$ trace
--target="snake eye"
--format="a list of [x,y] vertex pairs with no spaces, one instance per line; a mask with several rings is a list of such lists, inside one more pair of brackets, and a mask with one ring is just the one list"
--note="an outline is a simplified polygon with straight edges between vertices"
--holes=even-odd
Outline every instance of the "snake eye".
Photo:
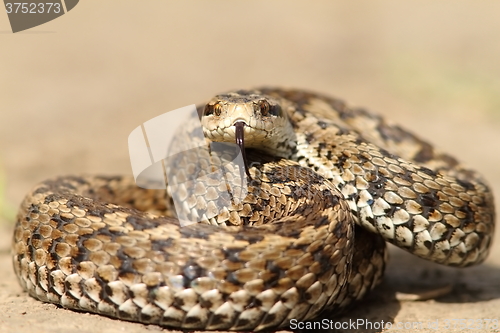
[[266,100],[260,100],[254,107],[255,111],[260,112],[262,116],[269,116],[267,115],[274,116],[282,116],[282,110],[280,105],[278,104],[271,104]]
[[214,113],[216,116],[220,116],[222,112],[223,107],[220,103],[216,103],[214,106]]
[[204,111],[204,115],[207,116],[213,114],[214,114],[219,117],[222,112],[223,107],[220,103],[216,103],[214,104],[207,104],[205,107]]
[[266,116],[270,110],[271,108],[271,107],[268,101],[264,100],[262,100],[258,102],[258,107],[260,111],[260,113],[264,116]]

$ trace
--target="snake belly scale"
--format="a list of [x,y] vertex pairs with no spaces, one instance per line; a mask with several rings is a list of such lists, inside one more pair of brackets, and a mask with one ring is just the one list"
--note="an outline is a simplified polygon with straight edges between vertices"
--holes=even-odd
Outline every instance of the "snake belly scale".
[[[491,190],[481,176],[413,134],[363,109],[352,108],[337,99],[301,90],[264,88],[255,90],[240,90],[218,95],[198,108],[206,142],[236,142],[244,152],[249,192],[240,203],[223,196],[225,185],[221,179],[209,179],[198,187],[171,194],[183,197],[189,210],[195,208],[202,223],[181,227],[172,208],[172,197],[164,191],[137,188],[131,176],[67,176],[45,181],[38,185],[26,196],[19,211],[13,241],[13,264],[20,283],[31,296],[66,308],[97,313],[116,318],[185,329],[263,330],[288,326],[290,319],[309,320],[321,314],[337,315],[381,282],[386,261],[385,242],[389,242],[417,256],[445,265],[464,267],[480,263],[487,257],[494,232],[495,214]],[[176,162],[178,179],[189,173],[201,171],[192,165],[193,156],[185,156]],[[190,137],[190,123],[178,132],[179,143]],[[224,210],[213,212],[213,203],[225,203]],[[225,178],[232,178],[238,170],[227,169]]]

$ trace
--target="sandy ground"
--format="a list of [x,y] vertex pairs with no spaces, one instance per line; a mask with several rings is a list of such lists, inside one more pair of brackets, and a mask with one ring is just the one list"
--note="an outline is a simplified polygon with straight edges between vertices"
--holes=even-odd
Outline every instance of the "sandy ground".
[[[87,0],[81,2],[67,15],[26,32],[11,34],[6,14],[0,14],[0,315],[0,332],[129,332],[170,331],[159,327],[124,322],[90,314],[77,313],[33,300],[22,291],[13,274],[9,250],[15,211],[24,194],[38,181],[58,174],[91,173],[119,174],[131,172],[126,139],[131,130],[145,121],[164,112],[202,101],[221,91],[265,85],[296,87],[327,93],[384,114],[427,138],[483,173],[496,193],[500,193],[500,157],[498,146],[500,135],[500,2],[484,1],[479,7],[475,1],[363,1],[351,2],[239,1],[190,1],[184,2]],[[434,332],[432,324],[447,332],[461,332],[459,323],[447,320],[464,319],[469,332],[495,332],[499,329],[486,328],[486,319],[500,320],[500,243],[498,229],[493,253],[483,265],[463,270],[444,267],[422,261],[399,251],[394,251],[384,285],[338,322],[365,320],[376,325],[382,321],[394,324],[390,332]],[[446,296],[423,302],[396,301],[396,292],[412,292],[431,289],[433,285],[453,285],[453,291]],[[380,332],[376,327],[360,326],[356,329],[341,331]]]

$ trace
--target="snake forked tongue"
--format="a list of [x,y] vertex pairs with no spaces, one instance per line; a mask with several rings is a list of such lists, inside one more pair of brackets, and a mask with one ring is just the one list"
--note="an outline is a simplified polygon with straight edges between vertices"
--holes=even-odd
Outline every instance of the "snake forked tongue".
[[[235,137],[236,143],[239,147],[242,154],[246,174],[249,179],[251,179],[251,178],[248,167],[247,159],[245,154],[244,139],[244,129],[245,123],[241,121],[238,121],[234,123],[235,129]],[[243,180],[243,176],[241,173],[241,177]]]

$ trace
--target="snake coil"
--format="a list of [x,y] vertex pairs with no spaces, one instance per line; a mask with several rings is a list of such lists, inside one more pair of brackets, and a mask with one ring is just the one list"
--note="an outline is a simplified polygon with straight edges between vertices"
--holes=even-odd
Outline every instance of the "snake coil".
[[[130,177],[81,176],[60,177],[40,183],[26,196],[19,211],[13,242],[13,259],[15,271],[22,286],[32,297],[71,309],[87,311],[121,319],[188,329],[261,330],[288,326],[290,319],[304,320],[313,319],[323,311],[333,316],[361,298],[381,281],[386,261],[385,242],[389,242],[420,257],[442,264],[463,267],[480,263],[487,257],[494,230],[494,208],[491,190],[481,176],[401,127],[389,124],[378,115],[349,107],[339,100],[306,91],[264,88],[259,90],[240,90],[218,95],[198,109],[207,141],[236,142],[244,154],[248,179],[248,193],[240,203],[223,196],[226,186],[221,179],[209,179],[193,188],[184,188],[166,197],[164,191],[139,189]],[[202,223],[181,227],[172,208],[172,197],[184,200],[186,209],[202,219]],[[175,162],[177,179],[182,179],[199,170],[193,162],[196,156],[185,155]],[[178,133],[179,142],[190,139],[190,123]],[[224,178],[233,178],[237,170],[227,169]],[[213,210],[223,202],[223,210]]]

